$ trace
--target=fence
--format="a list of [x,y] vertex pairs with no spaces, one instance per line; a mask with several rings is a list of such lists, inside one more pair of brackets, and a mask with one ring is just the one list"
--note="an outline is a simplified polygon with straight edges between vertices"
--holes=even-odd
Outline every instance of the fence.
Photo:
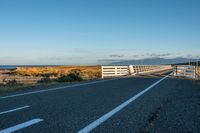
[[193,79],[197,78],[197,74],[195,73],[197,73],[196,68],[195,66],[185,65],[177,65],[179,66],[174,66],[174,71],[173,69],[174,76],[178,76],[182,77],[193,78]]
[[131,65],[127,66],[101,66],[102,74],[102,78],[109,77],[115,77],[129,75],[133,75],[139,73],[139,74],[142,73],[150,73],[160,71],[167,70],[172,68],[171,65]]
[[102,74],[102,78],[107,77],[113,77],[122,76],[129,75],[129,67],[127,66],[101,66]]
[[135,66],[131,65],[129,66],[130,70],[130,73],[133,74],[140,73],[138,74],[143,73],[151,73],[165,70],[172,69],[171,65],[133,65]]

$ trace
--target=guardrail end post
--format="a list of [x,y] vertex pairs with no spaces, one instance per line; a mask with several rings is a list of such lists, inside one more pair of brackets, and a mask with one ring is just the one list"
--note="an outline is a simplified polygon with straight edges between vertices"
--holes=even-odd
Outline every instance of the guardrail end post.
[[129,72],[131,76],[134,72],[133,65],[129,65]]
[[101,78],[104,79],[103,70],[103,66],[101,66]]

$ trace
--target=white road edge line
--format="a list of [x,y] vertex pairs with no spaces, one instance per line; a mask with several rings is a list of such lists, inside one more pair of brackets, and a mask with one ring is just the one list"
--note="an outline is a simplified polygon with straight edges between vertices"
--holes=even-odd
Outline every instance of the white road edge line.
[[128,77],[123,77],[121,78],[116,78],[112,79],[102,80],[92,82],[79,84],[71,85],[60,87],[53,88],[49,89],[42,90],[34,91],[23,93],[16,94],[12,95],[4,96],[0,97],[0,100],[3,99],[11,98],[16,97],[27,95],[35,94],[40,93],[51,91],[59,90],[63,89],[76,87],[80,86],[89,85],[97,83],[101,83],[109,81],[117,80],[125,78],[126,78]]
[[118,112],[124,108],[132,102],[141,96],[155,86],[168,77],[170,75],[168,75],[164,77],[159,80],[153,84],[151,85],[147,88],[131,98],[115,108],[98,119],[90,124],[84,128],[78,131],[77,133],[88,133],[100,125],[111,117]]
[[0,131],[0,133],[12,133],[19,130],[30,126],[38,123],[43,121],[43,119],[37,119],[39,118],[35,119],[25,122],[21,124],[16,125],[14,126]]
[[19,107],[11,110],[0,112],[0,115],[4,115],[3,114],[14,112],[17,111],[27,108],[31,107],[28,105],[27,106]]

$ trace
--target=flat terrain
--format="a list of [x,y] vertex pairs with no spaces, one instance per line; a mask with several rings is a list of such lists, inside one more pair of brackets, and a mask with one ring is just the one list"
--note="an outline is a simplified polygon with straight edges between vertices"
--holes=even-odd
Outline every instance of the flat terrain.
[[[49,88],[49,86],[53,86],[57,85],[58,86],[62,86],[68,82],[70,82],[68,81],[62,81],[62,83],[59,79],[64,76],[68,77],[68,74],[76,72],[78,72],[80,78],[85,81],[90,80],[96,80],[101,78],[101,67],[99,66],[50,66],[46,67],[18,67],[15,69],[6,70],[4,69],[0,69],[0,94],[2,93],[15,91],[22,90],[32,90],[38,87]],[[71,82],[77,82],[75,79],[74,81],[69,81]],[[77,77],[76,74],[75,77]]]
[[119,132],[142,133],[199,133],[200,129],[199,125],[200,121],[200,83],[186,79],[179,79],[172,77],[164,77],[167,75],[163,73],[161,74],[145,75],[141,75],[134,77],[129,77],[118,79],[112,79],[99,81],[95,81],[70,85],[66,85],[66,87],[49,89],[44,90],[40,89],[33,91],[24,91],[0,95],[0,131],[16,130],[20,133],[61,133],[65,132],[70,133],[77,132],[86,127],[90,124],[103,116],[128,100],[135,97],[139,93],[144,92],[144,93],[132,101],[109,118],[99,124],[100,125],[96,127],[91,131],[98,133],[104,132],[113,133]]
[[78,70],[80,72],[80,76],[84,79],[88,80],[89,79],[96,79],[101,78],[101,67],[99,66],[49,66],[45,67],[17,67],[16,69],[6,70],[1,70],[0,68],[0,84],[8,84],[13,81],[18,82],[16,83],[30,84],[34,84],[42,81],[43,82],[47,82],[47,79],[50,83],[50,81],[54,81],[58,78],[62,76],[64,76],[68,74],[72,71],[74,70]]

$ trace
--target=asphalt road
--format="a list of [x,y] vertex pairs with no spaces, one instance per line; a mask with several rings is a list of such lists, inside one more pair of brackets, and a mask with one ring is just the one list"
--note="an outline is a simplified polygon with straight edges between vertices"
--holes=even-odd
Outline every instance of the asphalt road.
[[[5,133],[13,131],[21,133],[73,133],[79,131],[83,133],[84,129],[94,129],[90,132],[101,133],[103,132],[114,133],[118,132],[139,133],[200,133],[200,85],[192,80],[184,79],[179,79],[172,77],[166,77],[167,74],[163,73],[162,74],[140,75],[133,77],[128,77],[120,79],[97,81],[82,84],[69,85],[65,88],[55,88],[43,91],[44,90],[37,90],[33,92],[23,92],[0,95],[0,133]],[[101,117],[105,118],[98,121]]]

